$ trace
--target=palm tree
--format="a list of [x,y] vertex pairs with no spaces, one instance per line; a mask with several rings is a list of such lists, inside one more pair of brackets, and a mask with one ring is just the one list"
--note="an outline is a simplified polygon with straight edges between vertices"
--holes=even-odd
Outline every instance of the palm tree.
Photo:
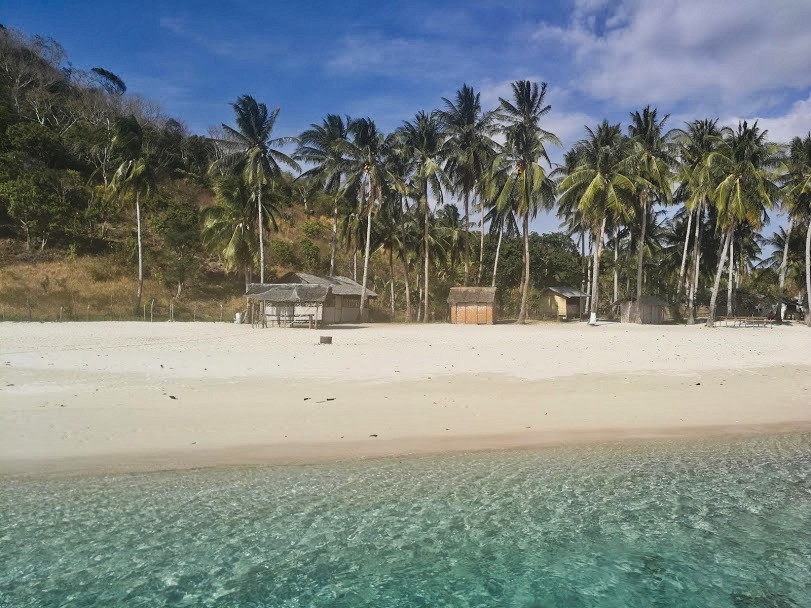
[[[806,240],[805,266],[806,270],[806,294],[811,305],[811,227],[811,132],[804,138],[796,137],[792,139],[789,147],[788,170],[784,180],[783,191],[783,201],[789,212],[789,222],[784,241],[783,254],[779,278],[779,291],[782,298],[786,275],[789,240],[793,224],[804,219],[808,221]],[[811,310],[806,313],[806,323],[811,327]]]
[[494,204],[490,208],[485,218],[489,223],[490,228],[489,231],[490,236],[498,235],[493,267],[491,286],[496,287],[497,273],[501,247],[504,234],[506,233],[508,237],[519,237],[520,231],[516,218],[517,199],[513,196],[511,205],[505,205],[500,208]]
[[459,210],[457,206],[453,204],[446,204],[437,210],[436,217],[436,231],[446,254],[447,271],[451,285],[455,284],[456,272],[456,268],[460,250],[463,249],[464,233],[466,232],[460,218]]
[[619,123],[612,125],[604,120],[596,129],[586,128],[587,137],[575,144],[570,161],[571,167],[569,174],[560,182],[561,206],[576,209],[584,222],[588,225],[595,241],[590,306],[590,325],[596,325],[599,300],[599,266],[606,225],[610,217],[627,219],[633,211],[634,182],[622,171],[626,164],[628,142],[623,137]]
[[441,165],[441,155],[444,139],[442,125],[436,113],[428,114],[421,111],[416,114],[414,122],[405,122],[399,131],[405,148],[412,159],[413,165],[412,177],[419,204],[423,212],[423,248],[424,268],[423,287],[424,285],[423,322],[427,322],[429,318],[429,278],[431,245],[429,191],[434,197],[438,204],[442,203],[443,187],[451,191],[452,185]]
[[330,276],[334,276],[337,245],[338,217],[338,203],[340,195],[341,179],[345,161],[343,154],[343,144],[348,137],[347,123],[352,121],[347,117],[346,123],[339,115],[328,114],[321,124],[311,124],[311,128],[303,132],[299,137],[299,146],[296,152],[296,158],[315,165],[315,167],[304,173],[301,176],[317,175],[323,182],[325,192],[333,195],[334,202],[333,207],[332,230],[330,246]]
[[281,164],[297,171],[301,168],[291,157],[281,151],[276,147],[297,142],[295,138],[288,137],[270,138],[280,109],[278,108],[269,113],[265,103],[258,103],[252,96],[242,95],[232,105],[236,115],[236,129],[222,123],[225,138],[216,142],[225,149],[223,157],[212,164],[212,171],[230,170],[243,172],[247,183],[254,189],[258,215],[257,228],[259,235],[259,255],[260,283],[264,283],[265,260],[262,193],[263,187],[281,175]]
[[[495,132],[494,117],[490,112],[482,112],[479,93],[475,92],[473,88],[463,83],[462,88],[458,90],[454,101],[444,98],[445,109],[437,113],[447,137],[442,154],[447,159],[444,170],[453,182],[454,190],[462,195],[464,206],[464,285],[468,286],[469,276],[469,258],[470,254],[469,235],[470,220],[469,215],[470,197],[492,160],[496,146],[491,137]],[[480,249],[479,273],[477,284],[481,281],[482,259],[483,245]],[[481,239],[483,243],[484,211],[482,207],[480,222]]]
[[522,325],[526,320],[530,269],[529,250],[529,219],[535,217],[540,209],[553,207],[555,200],[556,185],[540,162],[545,161],[551,170],[551,164],[546,149],[546,144],[562,145],[557,136],[541,127],[540,120],[551,110],[551,106],[545,103],[547,84],[527,81],[517,81],[512,84],[513,101],[499,98],[500,104],[497,115],[502,124],[501,129],[507,139],[504,148],[495,158],[493,164],[493,175],[504,173],[503,185],[496,196],[498,207],[510,206],[514,191],[517,197],[517,212],[522,218],[524,271],[521,305],[517,323]]
[[763,225],[767,210],[772,207],[778,190],[774,182],[776,175],[773,171],[781,165],[779,148],[766,140],[768,131],[759,129],[756,122],[751,126],[745,121],[738,125],[737,131],[728,134],[715,152],[708,155],[709,170],[718,172],[719,183],[713,192],[712,199],[718,214],[718,226],[724,230],[719,251],[719,261],[714,282],[706,326],[714,327],[717,296],[724,267],[734,232],[740,223],[747,222],[757,230]]
[[[631,144],[630,153],[625,171],[633,178],[637,185],[642,223],[640,242],[645,243],[646,233],[647,210],[652,193],[658,194],[663,201],[671,202],[671,174],[670,167],[673,162],[672,147],[669,141],[670,133],[664,133],[663,128],[670,115],[666,115],[658,121],[657,110],[647,106],[640,112],[631,112],[631,123],[628,128]],[[639,303],[642,295],[644,247],[639,247],[637,265],[636,322],[641,323],[641,307]]]
[[[216,204],[205,211],[203,222],[202,237],[203,244],[207,249],[216,253],[222,260],[226,271],[241,269],[244,273],[246,292],[251,281],[251,270],[258,253],[258,240],[255,233],[257,216],[253,208],[253,200],[255,196],[251,187],[247,185],[241,175],[228,175],[219,179],[215,185]],[[273,218],[273,209],[268,207],[267,202],[263,202],[265,216]]]
[[368,268],[370,253],[372,216],[382,198],[383,189],[386,185],[387,171],[384,162],[384,136],[378,131],[374,121],[369,118],[350,120],[347,129],[352,138],[339,143],[343,152],[346,181],[345,188],[357,189],[359,205],[358,214],[366,217],[366,230],[363,275],[360,308],[361,319],[366,308]]
[[120,195],[134,195],[136,215],[138,270],[138,280],[134,310],[137,315],[141,305],[143,286],[143,254],[141,220],[141,200],[149,198],[157,186],[158,176],[153,158],[145,148],[143,128],[133,115],[117,120],[112,146],[121,151],[123,158],[115,173],[111,182],[111,188]]
[[711,196],[715,186],[707,161],[708,157],[717,147],[721,140],[722,131],[717,126],[718,120],[704,119],[693,121],[687,125],[687,130],[676,130],[680,145],[681,163],[679,177],[682,193],[685,198],[685,207],[690,214],[686,233],[682,263],[676,297],[678,303],[683,278],[687,249],[691,230],[690,221],[694,212],[696,221],[693,248],[693,272],[688,291],[688,318],[687,323],[691,325],[695,323],[695,301],[700,273],[702,221],[708,200]]

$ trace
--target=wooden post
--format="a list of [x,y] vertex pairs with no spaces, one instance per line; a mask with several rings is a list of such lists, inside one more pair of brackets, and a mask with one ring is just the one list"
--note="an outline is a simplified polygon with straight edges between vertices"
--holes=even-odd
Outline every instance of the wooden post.
[[87,304],[86,315],[86,319],[89,323],[89,318],[90,304]]
[[143,319],[145,322],[146,312],[146,305],[144,302],[143,307]]
[[193,321],[196,322],[196,305],[194,305],[193,308]]
[[153,322],[153,309],[155,301],[154,298],[151,300],[150,307],[150,322]]
[[59,322],[62,322],[63,308],[64,307],[60,305],[59,316]]
[[32,315],[30,299],[30,295],[27,295],[26,297],[28,313],[28,318],[29,322],[32,321]]
[[220,307],[220,322],[224,321],[223,320],[223,305],[221,302]]

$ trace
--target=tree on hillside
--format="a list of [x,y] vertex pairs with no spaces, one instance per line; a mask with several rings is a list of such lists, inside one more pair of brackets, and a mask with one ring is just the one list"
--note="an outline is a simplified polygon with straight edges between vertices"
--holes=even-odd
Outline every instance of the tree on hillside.
[[[541,127],[541,118],[549,112],[552,106],[545,104],[547,84],[527,81],[517,81],[512,84],[513,97],[511,101],[501,98],[497,116],[502,124],[501,128],[506,140],[504,147],[494,159],[493,174],[504,173],[506,177],[500,190],[496,196],[498,207],[511,206],[514,191],[517,202],[517,213],[521,217],[524,245],[524,278],[522,289],[521,305],[517,323],[522,325],[526,321],[530,268],[529,245],[529,221],[542,209],[551,209],[555,202],[556,186],[541,163],[545,162],[551,170],[551,165],[546,148],[547,144],[561,145],[557,136]],[[490,183],[498,183],[498,178]]]
[[622,135],[619,124],[612,125],[604,120],[596,129],[586,128],[588,137],[575,144],[569,164],[569,174],[560,182],[561,205],[577,210],[584,223],[588,225],[594,239],[595,247],[593,263],[590,308],[590,325],[596,325],[599,299],[599,279],[600,257],[607,223],[610,216],[617,218],[627,218],[632,214],[635,185],[631,178],[623,172],[627,155],[627,141]]
[[212,171],[227,171],[242,172],[247,183],[254,189],[258,220],[256,224],[259,237],[259,260],[260,282],[264,284],[265,270],[264,229],[262,196],[263,188],[281,175],[281,164],[299,172],[300,168],[294,159],[277,148],[286,144],[296,143],[297,139],[289,137],[271,138],[280,108],[268,112],[266,104],[257,102],[252,96],[242,95],[232,104],[236,117],[236,129],[224,124],[222,126],[225,138],[217,142],[224,150],[224,156],[212,164]]
[[[445,109],[437,112],[447,138],[443,147],[442,156],[446,159],[444,170],[453,183],[454,191],[462,195],[464,212],[464,272],[463,283],[466,287],[469,281],[470,247],[469,240],[470,220],[469,215],[470,197],[479,184],[483,175],[492,162],[496,147],[495,142],[490,138],[495,132],[494,114],[482,111],[479,94],[473,88],[463,84],[462,88],[458,90],[453,101],[443,97]],[[484,225],[484,211],[483,206],[480,218],[481,239],[483,243]],[[481,282],[482,263],[480,258],[477,285]]]

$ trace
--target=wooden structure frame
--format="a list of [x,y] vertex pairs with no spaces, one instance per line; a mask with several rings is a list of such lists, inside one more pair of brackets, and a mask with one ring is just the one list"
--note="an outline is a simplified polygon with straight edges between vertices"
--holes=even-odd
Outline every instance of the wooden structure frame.
[[450,322],[456,324],[464,324],[491,325],[495,323],[495,303],[496,287],[452,287],[447,300],[450,310]]

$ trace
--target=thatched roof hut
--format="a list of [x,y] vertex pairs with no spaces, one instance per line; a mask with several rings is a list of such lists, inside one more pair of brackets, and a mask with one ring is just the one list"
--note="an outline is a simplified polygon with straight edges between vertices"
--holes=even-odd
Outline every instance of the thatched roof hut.
[[452,287],[447,300],[450,307],[450,322],[465,324],[495,324],[495,303],[496,287]]
[[[331,293],[335,295],[346,296],[360,296],[362,291],[362,285],[347,277],[339,276],[332,277],[319,275],[303,272],[288,272],[279,279],[276,283],[291,283],[315,285],[319,285],[331,288]],[[367,286],[366,293],[368,299],[377,298],[378,294],[372,290]]]

